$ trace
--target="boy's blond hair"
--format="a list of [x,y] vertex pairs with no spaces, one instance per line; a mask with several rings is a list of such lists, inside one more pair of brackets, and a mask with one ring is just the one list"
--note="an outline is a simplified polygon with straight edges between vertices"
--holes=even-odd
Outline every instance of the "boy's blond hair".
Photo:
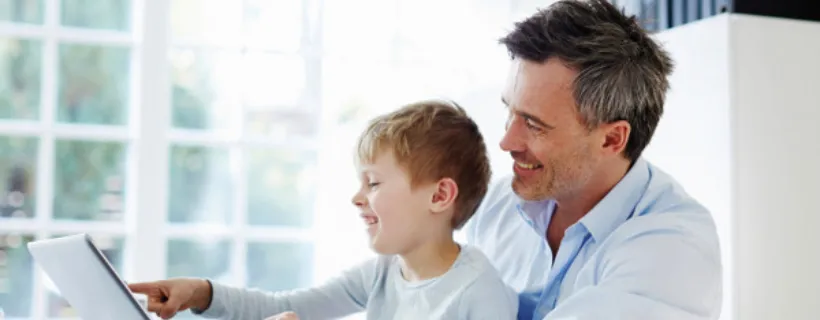
[[455,203],[455,208],[451,224],[454,229],[460,229],[473,215],[487,191],[491,173],[486,147],[482,136],[476,124],[461,107],[454,103],[436,100],[427,100],[406,105],[395,111],[373,119],[359,138],[357,149],[358,163],[372,163],[382,152],[391,151],[399,164],[409,173],[412,188],[421,183],[435,182],[443,178],[452,178],[458,186],[458,194]]

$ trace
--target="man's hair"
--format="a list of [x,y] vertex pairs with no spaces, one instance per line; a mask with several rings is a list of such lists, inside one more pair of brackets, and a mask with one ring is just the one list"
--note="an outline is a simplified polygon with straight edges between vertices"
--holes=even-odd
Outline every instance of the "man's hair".
[[460,229],[473,215],[486,193],[491,175],[491,171],[484,139],[476,124],[461,107],[454,103],[435,100],[425,100],[406,105],[395,111],[373,119],[360,137],[357,146],[357,156],[359,163],[372,163],[383,152],[392,152],[397,161],[409,174],[412,187],[446,178],[454,179],[458,189],[453,217],[451,222],[454,229]]
[[561,0],[514,25],[515,29],[500,40],[512,57],[539,63],[555,58],[579,72],[573,84],[574,97],[587,127],[591,129],[600,124],[623,120],[630,124],[631,129],[624,155],[634,163],[648,144],[661,117],[666,93],[669,87],[667,77],[673,69],[673,62],[666,51],[652,39],[638,24],[634,16],[628,17],[606,0]]

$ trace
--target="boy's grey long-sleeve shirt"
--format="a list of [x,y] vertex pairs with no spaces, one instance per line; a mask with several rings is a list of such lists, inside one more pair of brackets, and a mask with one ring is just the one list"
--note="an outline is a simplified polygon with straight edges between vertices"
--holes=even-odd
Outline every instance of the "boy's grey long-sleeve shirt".
[[381,256],[346,271],[341,275],[318,287],[273,293],[230,287],[213,282],[212,301],[210,307],[200,314],[205,317],[240,320],[261,320],[279,313],[290,311],[297,313],[301,320],[335,319],[366,310],[367,320],[386,319],[439,319],[492,320],[515,319],[517,315],[518,301],[517,294],[501,280],[487,258],[478,249],[462,245],[462,250],[451,269],[440,277],[418,282],[409,282],[402,277],[398,256]]

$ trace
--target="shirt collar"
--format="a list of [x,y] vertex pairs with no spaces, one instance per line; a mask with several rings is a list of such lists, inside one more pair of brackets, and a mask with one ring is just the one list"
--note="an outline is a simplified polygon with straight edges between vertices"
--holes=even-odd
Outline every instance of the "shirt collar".
[[[596,242],[603,240],[622,223],[631,217],[637,204],[643,195],[650,178],[649,167],[645,160],[639,158],[626,174],[605,197],[594,206],[579,222],[591,235]],[[521,200],[518,206],[519,212],[526,222],[540,233],[545,232],[554,209],[554,200],[532,201]]]
[[595,241],[602,241],[618,227],[622,223],[631,217],[637,204],[641,199],[648,184],[650,177],[648,165],[644,160],[638,159],[632,167],[616,186],[600,201],[579,221],[591,234]]

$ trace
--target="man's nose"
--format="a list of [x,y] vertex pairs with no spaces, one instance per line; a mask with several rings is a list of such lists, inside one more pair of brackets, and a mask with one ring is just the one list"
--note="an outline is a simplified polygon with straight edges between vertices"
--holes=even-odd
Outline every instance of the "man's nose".
[[522,152],[526,150],[525,135],[526,133],[521,130],[520,121],[514,117],[507,125],[505,133],[499,144],[501,149],[506,152]]

